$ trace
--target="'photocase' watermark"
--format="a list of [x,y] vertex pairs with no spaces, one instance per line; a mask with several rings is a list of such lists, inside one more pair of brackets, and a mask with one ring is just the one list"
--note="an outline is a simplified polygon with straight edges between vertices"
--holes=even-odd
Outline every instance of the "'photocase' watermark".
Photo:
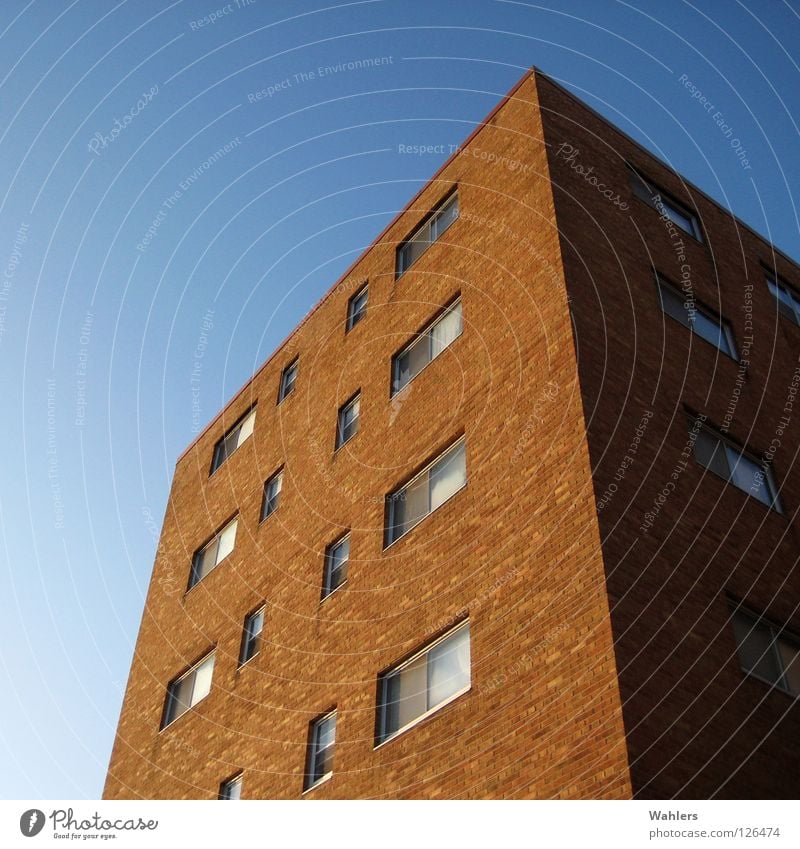
[[88,144],[88,149],[96,155],[100,157],[100,152],[116,141],[121,134],[152,101],[159,92],[158,84],[154,84],[149,91],[143,93],[136,103],[121,119],[115,117],[114,126],[107,134],[96,132]]

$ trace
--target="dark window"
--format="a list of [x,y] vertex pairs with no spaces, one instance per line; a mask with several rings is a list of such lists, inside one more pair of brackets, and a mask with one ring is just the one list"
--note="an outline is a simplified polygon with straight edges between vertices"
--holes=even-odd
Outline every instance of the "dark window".
[[232,454],[253,434],[256,411],[254,407],[241,419],[216,443],[212,462],[211,473],[215,472],[225,461]]
[[281,375],[280,385],[279,389],[278,404],[293,392],[296,380],[299,360],[295,359],[292,363],[285,367]]
[[458,217],[459,211],[458,195],[454,193],[444,201],[416,231],[397,250],[396,276],[401,276],[445,231]]
[[346,330],[349,331],[366,315],[368,300],[368,286],[365,285],[351,297],[348,303]]

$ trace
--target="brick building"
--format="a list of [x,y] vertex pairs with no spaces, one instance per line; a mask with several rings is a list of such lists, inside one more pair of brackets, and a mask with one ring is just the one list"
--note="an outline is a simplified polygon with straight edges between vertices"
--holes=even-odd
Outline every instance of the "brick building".
[[791,797],[799,793],[800,707],[798,524],[800,481],[796,469],[800,334],[800,268],[557,84],[535,71],[528,73],[365,252],[178,461],[104,792],[105,798],[354,798],[550,798]]

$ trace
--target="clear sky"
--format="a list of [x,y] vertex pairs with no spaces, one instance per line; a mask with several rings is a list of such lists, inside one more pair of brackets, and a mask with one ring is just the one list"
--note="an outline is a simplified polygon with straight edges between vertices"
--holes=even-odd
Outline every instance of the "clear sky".
[[[100,795],[176,457],[446,157],[440,153],[410,156],[399,145],[457,145],[531,64],[537,64],[794,257],[800,257],[799,215],[790,189],[799,185],[800,7],[795,0],[634,0],[556,0],[542,4],[509,0],[291,0],[126,0],[3,0],[0,10],[0,368],[4,447],[0,471],[0,790],[2,798],[92,798]],[[747,168],[713,115],[718,112],[746,153]],[[360,58],[382,60],[371,68],[347,69]],[[707,112],[687,81],[715,108]]]

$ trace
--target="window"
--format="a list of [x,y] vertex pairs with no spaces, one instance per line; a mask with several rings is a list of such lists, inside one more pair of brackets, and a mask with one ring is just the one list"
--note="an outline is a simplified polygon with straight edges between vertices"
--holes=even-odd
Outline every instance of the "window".
[[283,470],[281,469],[270,477],[264,484],[264,494],[261,515],[261,522],[277,510],[279,503],[282,484]]
[[702,234],[697,217],[694,213],[670,196],[648,182],[633,169],[629,165],[629,170],[631,186],[634,192],[638,197],[697,240],[702,241]]
[[234,550],[236,532],[238,521],[238,516],[230,522],[215,535],[212,540],[195,553],[190,577],[189,590],[202,579],[216,566]]
[[336,445],[336,450],[358,433],[359,426],[360,404],[360,391],[349,401],[340,408],[338,414]]
[[740,608],[733,612],[733,622],[740,662],[744,671],[780,688],[794,695],[800,695],[800,641],[782,632],[782,629],[754,614]]
[[254,407],[230,429],[216,444],[212,462],[211,473],[215,472],[235,450],[241,446],[253,433],[256,411]]
[[237,776],[221,783],[218,796],[219,800],[241,800],[243,777],[241,774]]
[[786,318],[796,324],[800,325],[800,296],[796,295],[787,285],[775,277],[768,276],[767,279],[768,288],[777,301],[778,311]]
[[285,398],[291,394],[294,389],[296,380],[299,360],[297,358],[285,367],[281,375],[278,400],[280,404]]
[[465,441],[462,437],[438,458],[399,489],[387,496],[387,520],[385,536],[385,546],[392,544],[466,485],[466,456]]
[[736,349],[732,330],[728,322],[716,317],[709,311],[695,303],[693,299],[685,299],[682,294],[657,275],[657,283],[662,310],[665,313],[732,358],[736,359]]
[[240,657],[240,666],[246,663],[258,653],[261,641],[261,634],[263,629],[265,612],[265,608],[263,607],[258,610],[248,615],[245,620]]
[[368,299],[368,286],[366,284],[348,300],[346,328],[348,332],[366,315]]
[[166,727],[207,696],[210,692],[214,663],[214,653],[212,652],[187,672],[172,682],[168,688],[162,728]]
[[694,458],[703,466],[779,513],[783,512],[778,498],[776,486],[769,466],[729,442],[724,437],[705,426],[697,431],[694,447]]
[[469,689],[471,681],[470,664],[470,634],[468,621],[463,623],[404,663],[382,676],[379,683],[378,728],[378,744],[386,740],[417,722],[423,717],[451,701]]
[[401,276],[445,231],[457,218],[459,212],[458,195],[454,193],[442,203],[416,232],[405,241],[397,250],[397,277]]
[[441,353],[457,338],[461,335],[463,329],[461,300],[459,298],[445,310],[443,314],[418,334],[415,340],[393,358],[392,365],[392,397],[400,391],[427,365]]
[[345,583],[347,575],[347,564],[349,559],[350,545],[350,539],[348,534],[331,545],[326,549],[322,597],[323,600]]
[[335,744],[336,722],[336,711],[332,712],[311,723],[309,733],[308,755],[305,784],[305,790],[310,789],[330,777],[333,772],[333,759]]

